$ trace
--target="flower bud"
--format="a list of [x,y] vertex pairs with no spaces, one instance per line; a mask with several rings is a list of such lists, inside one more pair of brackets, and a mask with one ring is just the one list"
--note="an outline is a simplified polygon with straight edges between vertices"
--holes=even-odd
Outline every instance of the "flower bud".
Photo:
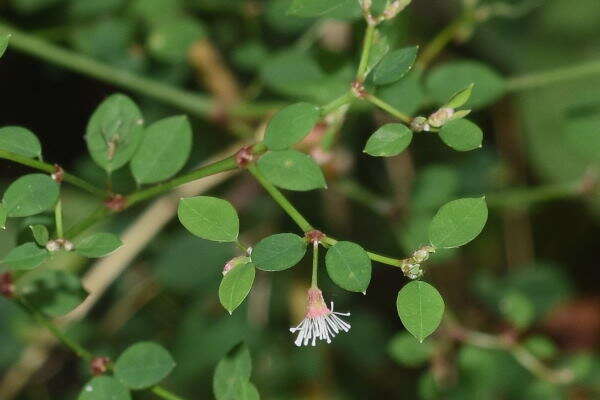
[[446,123],[449,121],[454,114],[454,109],[446,107],[441,108],[429,116],[428,121],[429,125],[436,128],[442,127]]
[[46,243],[46,249],[50,252],[55,252],[60,250],[61,248],[61,243],[56,240],[51,240]]
[[428,122],[428,119],[424,117],[416,117],[411,121],[410,128],[415,132],[424,132],[422,131],[429,132],[430,130],[430,126]]

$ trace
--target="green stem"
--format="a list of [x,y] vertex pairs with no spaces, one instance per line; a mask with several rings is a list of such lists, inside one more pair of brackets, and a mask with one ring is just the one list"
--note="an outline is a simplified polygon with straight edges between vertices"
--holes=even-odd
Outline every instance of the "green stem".
[[507,91],[515,92],[543,87],[549,85],[562,82],[585,78],[594,75],[600,74],[600,60],[583,63],[579,65],[566,67],[543,72],[532,73],[517,77],[509,78],[506,85]]
[[308,232],[314,230],[312,226],[302,215],[287,199],[281,192],[264,177],[254,164],[249,164],[248,170],[271,196],[303,231]]
[[32,306],[23,298],[17,297],[14,301],[37,322],[45,327],[61,342],[75,353],[79,357],[87,361],[91,361],[93,358],[93,354],[81,346],[66,335],[41,313]]
[[365,98],[368,101],[387,112],[398,119],[407,124],[411,124],[412,118],[398,110],[396,108],[382,100],[371,94],[367,94]]
[[[56,167],[53,165],[29,158],[0,149],[0,158],[5,159],[36,169],[46,172],[50,174],[56,172]],[[63,176],[63,181],[67,182],[84,190],[98,197],[103,198],[107,197],[107,193],[103,190],[78,177],[64,171]]]
[[344,105],[351,103],[354,99],[353,95],[349,90],[348,92],[329,103],[321,107],[321,116],[325,116],[330,113],[336,110]]
[[312,262],[313,262],[312,269],[311,288],[317,289],[318,287],[318,256],[319,246],[318,242],[315,241],[313,245],[313,258]]
[[368,67],[368,63],[374,37],[375,29],[375,25],[370,23],[367,26],[364,39],[363,44],[359,66],[357,71],[356,80],[360,82],[364,82],[366,76],[366,72]]
[[153,393],[162,398],[168,400],[183,400],[185,399],[172,393],[160,386],[155,386],[151,388],[152,393]]
[[581,181],[573,182],[546,185],[530,188],[516,188],[489,194],[486,199],[488,206],[493,207],[525,208],[533,204],[547,201],[558,200],[573,197],[577,197],[580,193]]
[[465,10],[462,14],[435,36],[428,45],[426,45],[416,63],[417,68],[422,70],[427,68],[431,62],[448,44],[457,34],[461,30],[466,26],[473,24],[475,21],[473,10]]
[[55,208],[55,221],[57,237],[59,238],[63,238],[63,233],[64,235],[63,228],[62,206],[62,202],[59,200],[56,205]]

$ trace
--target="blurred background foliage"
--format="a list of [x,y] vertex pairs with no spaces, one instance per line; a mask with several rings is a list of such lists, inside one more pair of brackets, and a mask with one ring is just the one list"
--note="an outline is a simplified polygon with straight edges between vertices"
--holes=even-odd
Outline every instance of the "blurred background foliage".
[[[575,374],[575,382],[563,388],[536,378],[505,352],[463,344],[444,329],[420,345],[404,331],[394,308],[395,295],[405,279],[392,268],[376,266],[368,296],[344,293],[324,277],[322,289],[340,310],[351,310],[353,329],[330,345],[296,349],[287,328],[302,317],[310,260],[293,270],[274,274],[259,273],[250,299],[230,317],[219,305],[217,294],[223,264],[238,252],[232,245],[210,243],[187,234],[177,222],[170,223],[133,261],[84,321],[70,326],[69,333],[99,353],[114,357],[136,340],[155,340],[171,350],[178,365],[166,384],[192,399],[212,398],[211,379],[215,365],[240,339],[248,342],[254,360],[253,381],[265,399],[377,399],[381,398],[466,399],[592,399],[600,397],[600,302],[597,246],[600,232],[598,196],[589,191],[582,195],[540,201],[555,185],[595,181],[600,150],[578,134],[600,135],[600,75],[520,91],[486,102],[484,90],[494,90],[494,76],[511,77],[600,59],[600,2],[596,0],[503,1],[524,13],[488,20],[448,47],[420,77],[418,72],[380,91],[379,96],[408,114],[432,109],[438,97],[434,77],[447,62],[476,61],[490,67],[492,77],[485,76],[473,117],[485,131],[485,145],[481,150],[465,153],[450,152],[437,138],[419,135],[406,155],[385,160],[369,158],[361,152],[367,137],[388,117],[361,104],[349,113],[324,165],[330,187],[328,191],[292,194],[299,209],[327,232],[389,254],[406,255],[425,243],[428,223],[438,206],[461,196],[490,194],[491,215],[483,235],[463,249],[438,253],[427,269],[427,279],[436,285],[463,325],[485,332],[515,337],[549,365],[566,367]],[[222,63],[232,70],[244,100],[291,102],[300,98],[323,104],[343,93],[352,77],[364,27],[357,4],[318,20],[285,15],[292,0],[0,0],[1,19],[29,33],[117,68],[204,94],[216,82],[202,82],[203,69],[189,59],[189,49],[198,42],[209,43]],[[105,178],[84,150],[83,132],[95,105],[119,88],[61,69],[9,48],[0,65],[2,103],[0,125],[25,125],[42,139],[45,157],[102,185]],[[0,390],[6,400],[75,399],[88,373],[67,350],[50,347],[40,367],[28,372],[33,344],[45,343],[45,333],[7,301],[0,301],[0,370],[5,373]],[[234,204],[241,214],[243,241],[251,244],[271,233],[297,230],[250,178],[241,174],[213,190]],[[393,47],[426,43],[460,13],[458,1],[420,0],[383,28]],[[260,120],[246,121],[239,128],[206,118],[194,118],[194,151],[189,167],[214,154]],[[75,190],[62,191],[67,226],[95,208],[95,201]],[[0,255],[27,239],[29,220],[11,224],[0,235]],[[149,123],[180,111],[133,92]],[[84,272],[91,267],[75,255],[53,258],[52,267]],[[0,190],[27,170],[4,161],[0,170]],[[132,209],[103,228],[120,234],[140,213]],[[126,167],[112,177],[115,190],[125,192],[136,187]],[[10,386],[22,388],[10,396]],[[525,191],[505,192],[517,186]]]

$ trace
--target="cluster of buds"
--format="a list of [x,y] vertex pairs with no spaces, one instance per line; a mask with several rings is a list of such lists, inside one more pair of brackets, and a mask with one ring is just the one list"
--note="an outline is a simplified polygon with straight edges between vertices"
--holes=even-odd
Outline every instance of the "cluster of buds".
[[428,259],[430,254],[435,252],[435,248],[432,246],[424,246],[414,252],[410,258],[403,260],[401,267],[401,269],[406,277],[410,279],[417,279],[423,276],[424,272],[420,265]]
[[60,238],[52,240],[51,240],[46,243],[46,249],[50,252],[55,252],[61,250],[70,251],[74,250],[74,244],[70,241],[66,239]]
[[58,165],[59,164],[54,164],[55,172],[51,174],[51,177],[55,182],[60,183],[63,181],[64,177],[64,172],[63,168]]
[[107,372],[111,361],[108,357],[96,357],[91,360],[90,365],[91,372],[93,376],[98,376],[102,375]]

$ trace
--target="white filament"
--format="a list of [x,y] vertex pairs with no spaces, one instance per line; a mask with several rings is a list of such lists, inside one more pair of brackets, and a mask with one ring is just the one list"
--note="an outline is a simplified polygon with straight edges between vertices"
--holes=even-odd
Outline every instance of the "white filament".
[[290,332],[294,333],[300,331],[294,343],[297,346],[307,346],[309,342],[314,346],[316,345],[316,339],[323,340],[330,344],[332,339],[341,331],[348,332],[352,326],[337,316],[350,316],[350,313],[341,313],[333,311],[333,301],[331,304],[331,311],[328,313],[318,317],[307,317],[296,327],[290,328]]

